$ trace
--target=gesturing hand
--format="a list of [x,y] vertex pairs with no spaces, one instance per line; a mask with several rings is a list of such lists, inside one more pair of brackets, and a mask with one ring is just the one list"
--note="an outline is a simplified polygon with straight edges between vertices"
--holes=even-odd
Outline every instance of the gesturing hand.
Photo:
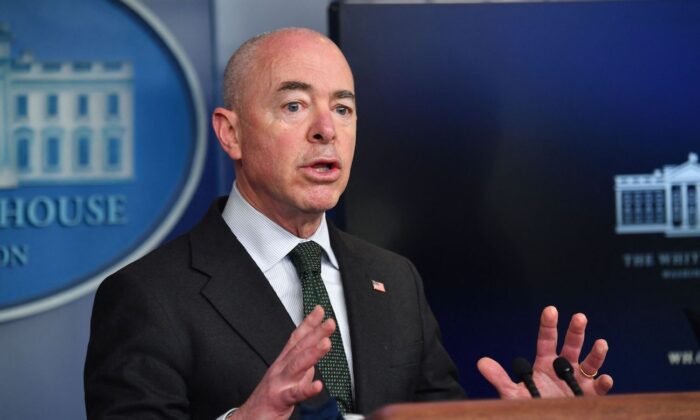
[[322,384],[319,380],[313,381],[314,366],[330,349],[331,343],[329,338],[337,326],[331,317],[323,323],[324,312],[321,306],[316,306],[294,331],[280,354],[268,370],[249,398],[230,418],[241,419],[287,419],[291,415],[295,405],[321,392]]
[[[579,358],[583,346],[587,321],[584,314],[578,313],[573,316],[569,325],[560,355],[566,358],[573,366],[575,377],[579,383],[584,395],[605,395],[613,385],[613,379],[608,374],[593,378],[603,364],[608,348],[607,342],[602,339],[596,340],[591,351],[579,365]],[[540,325],[537,342],[537,351],[533,369],[533,378],[543,398],[572,396],[573,394],[566,384],[558,378],[552,366],[553,362],[557,357],[557,329],[558,313],[555,307],[549,306],[544,309],[541,316]],[[514,383],[500,364],[490,358],[484,357],[478,361],[477,366],[480,372],[496,389],[501,397],[505,399],[517,399],[530,398],[530,395],[523,383]],[[585,376],[582,371],[590,375]]]

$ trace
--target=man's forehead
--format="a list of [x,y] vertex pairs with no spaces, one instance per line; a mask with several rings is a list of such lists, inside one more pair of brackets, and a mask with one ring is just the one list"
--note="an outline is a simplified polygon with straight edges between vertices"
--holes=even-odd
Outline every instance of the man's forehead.
[[349,68],[346,59],[338,47],[330,40],[326,37],[316,32],[299,30],[301,31],[292,31],[275,34],[264,40],[259,51],[262,53],[260,57],[261,61],[272,61],[276,64],[295,63],[306,61],[320,60],[326,65],[340,65]]
[[[354,90],[354,83],[352,73],[343,55],[338,51],[324,53],[297,48],[292,50],[288,50],[270,54],[264,59],[259,62],[257,68],[258,76],[267,76],[270,87],[276,90],[311,90],[323,87],[333,90]],[[325,83],[331,85],[321,86]]]
[[276,96],[290,91],[327,92],[335,98],[354,98],[354,80],[349,66],[344,56],[335,44],[323,35],[310,31],[291,30],[280,33],[274,33],[262,40],[251,57],[251,65],[246,72],[244,84],[253,89],[248,92],[256,96],[272,94]]

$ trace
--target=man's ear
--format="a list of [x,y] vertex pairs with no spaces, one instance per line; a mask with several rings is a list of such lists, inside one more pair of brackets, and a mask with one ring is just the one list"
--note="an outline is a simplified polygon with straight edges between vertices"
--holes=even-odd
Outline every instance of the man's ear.
[[235,161],[241,160],[241,151],[238,127],[238,115],[233,111],[221,107],[217,107],[212,114],[212,124],[214,132],[223,150]]

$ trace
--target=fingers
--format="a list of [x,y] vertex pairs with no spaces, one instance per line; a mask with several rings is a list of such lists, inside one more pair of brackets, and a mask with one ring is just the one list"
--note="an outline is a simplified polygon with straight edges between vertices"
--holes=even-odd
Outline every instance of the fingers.
[[330,350],[331,344],[329,337],[320,337],[318,341],[310,342],[309,344],[302,342],[292,351],[288,354],[286,363],[283,370],[283,374],[290,378],[298,377],[308,370],[314,367],[319,360]]
[[580,364],[580,369],[584,372],[590,375],[595,375],[602,366],[605,360],[606,355],[608,350],[608,345],[606,341],[602,339],[598,339],[600,340],[596,340],[591,351],[587,356]]
[[304,319],[300,325],[294,330],[278,358],[282,358],[302,339],[320,325],[323,320],[324,314],[323,308],[318,304]]
[[558,314],[557,309],[553,306],[548,306],[543,310],[540,321],[539,333],[538,334],[536,354],[537,358],[544,357],[548,357],[556,354],[557,342],[557,328]]
[[286,345],[285,350],[275,362],[281,366],[279,373],[273,380],[280,387],[279,396],[284,406],[292,406],[321,392],[323,384],[319,381],[313,381],[314,367],[317,363],[331,348],[330,336],[337,327],[332,317],[323,322],[323,309],[318,305],[305,319],[295,331]]
[[313,396],[321,392],[323,386],[320,380],[313,381],[314,369],[310,368],[305,374],[303,379],[297,384],[282,391],[280,397],[284,400],[286,405],[292,406]]
[[597,395],[605,395],[609,392],[613,385],[613,378],[609,375],[602,375],[594,381],[594,389]]
[[[291,349],[278,359],[283,365],[283,373],[291,377],[299,376],[315,365],[330,349],[331,345],[330,336],[336,328],[335,320],[330,318],[318,325],[297,341]],[[324,311],[321,311],[321,318]]]
[[294,405],[311,397],[321,392],[323,386],[321,382],[313,380],[315,364],[329,351],[331,346],[330,337],[336,327],[335,321],[331,318],[323,321],[324,311],[318,305],[302,322],[291,335],[282,352],[269,368],[261,381],[241,408],[242,413],[253,413],[250,418],[287,418],[292,412]]
[[498,392],[501,398],[508,399],[518,398],[519,387],[512,381],[507,373],[499,363],[492,359],[487,357],[482,357],[477,363],[477,367],[482,375]]
[[[585,330],[588,322],[585,314],[579,313],[572,316],[563,344],[560,355],[570,361],[574,366],[578,365],[575,374],[578,378],[582,388],[586,394],[605,395],[613,387],[613,378],[608,375],[602,375],[596,379],[588,377],[581,372],[595,376],[604,363],[608,348],[607,341],[600,339],[595,342],[591,351],[582,362],[578,362],[580,357],[585,337]],[[537,355],[533,368],[541,377],[550,379],[551,384],[558,384],[558,379],[551,367],[551,362],[557,355],[557,329],[558,313],[555,307],[549,306],[542,311],[537,342]],[[563,396],[561,387],[553,386],[546,393],[541,390],[543,396]],[[487,373],[481,372],[486,377]]]
[[587,323],[587,319],[585,315],[581,313],[573,315],[566,334],[563,346],[560,355],[564,357],[571,362],[574,363],[578,361],[584,343],[585,335],[585,330]]

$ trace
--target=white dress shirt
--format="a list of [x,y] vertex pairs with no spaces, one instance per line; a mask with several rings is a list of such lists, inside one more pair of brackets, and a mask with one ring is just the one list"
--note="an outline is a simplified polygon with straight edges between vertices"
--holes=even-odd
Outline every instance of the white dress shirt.
[[234,180],[232,189],[222,215],[225,222],[265,276],[283,304],[294,323],[298,326],[304,318],[301,282],[288,254],[301,242],[313,241],[319,244],[323,250],[321,269],[321,275],[334,311],[337,324],[341,335],[350,373],[352,387],[354,392],[354,377],[350,335],[344,294],[338,262],[331,247],[325,213],[316,232],[307,239],[297,237],[271,220],[248,203],[240,193]]

